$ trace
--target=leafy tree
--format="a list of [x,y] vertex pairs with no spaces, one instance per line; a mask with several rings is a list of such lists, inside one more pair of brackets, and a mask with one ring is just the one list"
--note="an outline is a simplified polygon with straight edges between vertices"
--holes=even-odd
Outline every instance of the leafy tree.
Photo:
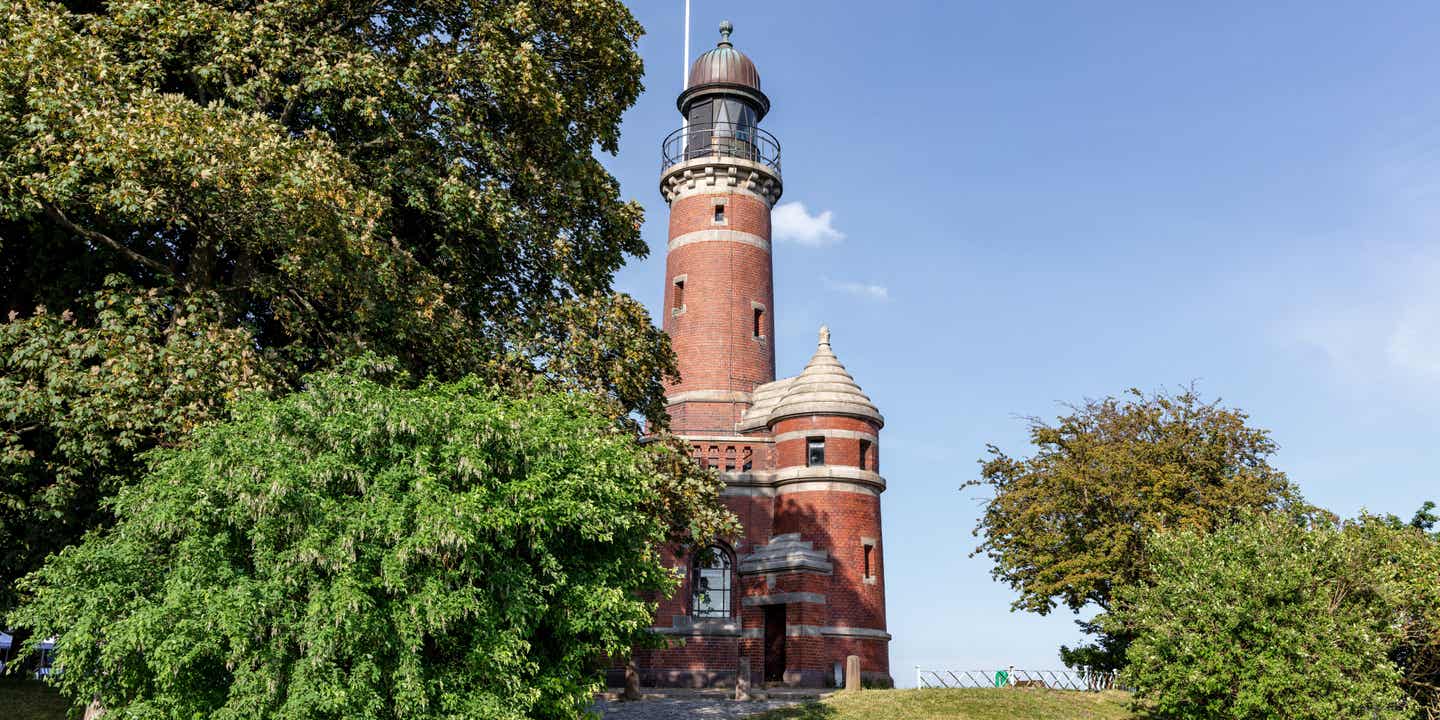
[[1415,528],[1426,532],[1430,532],[1434,530],[1440,518],[1434,511],[1436,507],[1436,503],[1432,501],[1426,501],[1422,506],[1415,514],[1409,524]]
[[[640,92],[639,25],[619,0],[435,0],[418,4],[316,0],[18,0],[0,4],[0,312],[11,316],[0,344],[0,588],[106,517],[101,500],[134,477],[137,452],[174,445],[197,421],[223,417],[240,391],[286,392],[308,373],[368,351],[395,358],[414,375],[453,379],[472,373],[504,387],[572,387],[602,394],[617,417],[636,413],[658,426],[664,423],[661,381],[676,370],[667,342],[635,300],[611,291],[611,277],[629,255],[644,255],[640,207],[626,202],[592,151],[616,151],[621,115]],[[86,416],[66,417],[71,402],[88,408]]]
[[[984,538],[978,549],[994,561],[993,576],[1020,592],[1012,608],[1047,614],[1062,604],[1077,613],[1093,603],[1103,612],[1114,610],[1117,590],[1145,582],[1152,570],[1144,541],[1152,532],[1189,528],[1205,531],[1228,525],[1248,509],[1268,509],[1293,504],[1299,497],[1285,476],[1268,463],[1276,447],[1265,430],[1249,427],[1246,413],[1203,400],[1192,390],[1147,395],[1132,389],[1127,399],[1108,398],[1079,405],[1051,425],[1032,417],[1029,430],[1034,455],[1013,459],[992,444],[980,476],[963,487],[984,487],[992,491],[974,533]],[[1071,665],[1111,670],[1119,666],[1127,638],[1110,636],[1093,646],[1062,650],[1062,658]],[[1092,623],[1081,623],[1088,632],[1099,629]]]
[[[276,399],[240,399],[230,421],[200,428],[183,448],[152,451],[144,480],[119,492],[115,502],[116,523],[62,552],[25,581],[30,598],[15,615],[40,635],[57,634],[58,686],[79,705],[94,699],[119,718],[559,718],[574,720],[601,680],[598,656],[624,652],[646,637],[654,608],[641,594],[672,591],[676,578],[661,562],[673,455],[664,444],[641,443],[594,398],[583,393],[553,392],[522,399],[498,395],[475,380],[405,388],[376,380],[373,366],[365,374],[329,373],[309,377],[304,391]],[[713,478],[708,491],[713,502],[720,486]]]
[[[176,436],[214,418],[224,405],[245,393],[266,390],[272,381],[265,363],[256,354],[250,334],[222,323],[201,294],[181,301],[152,290],[141,293],[120,281],[95,296],[92,325],[80,324],[71,312],[56,314],[40,307],[32,316],[0,325],[0,419],[0,466],[9,472],[0,490],[0,525],[7,541],[0,545],[0,566],[10,570],[30,566],[38,553],[62,547],[97,522],[100,498],[114,494],[120,479],[133,476],[141,467],[134,453],[152,446],[159,427]],[[0,583],[0,609],[13,605],[15,583]]]
[[1342,526],[1332,522],[1308,522],[1273,513],[1208,533],[1194,527],[1157,534],[1151,542],[1152,581],[1123,588],[1121,609],[1103,619],[1106,629],[1134,634],[1123,678],[1148,702],[1153,718],[1183,720],[1328,720],[1332,718],[1427,718],[1440,713],[1434,683],[1437,667],[1416,662],[1418,653],[1433,662],[1440,639],[1435,621],[1440,618],[1440,543],[1405,525],[1366,518]]

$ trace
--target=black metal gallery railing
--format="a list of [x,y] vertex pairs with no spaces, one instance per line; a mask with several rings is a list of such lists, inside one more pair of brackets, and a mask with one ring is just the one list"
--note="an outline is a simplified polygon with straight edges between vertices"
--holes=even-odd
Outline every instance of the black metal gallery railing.
[[780,169],[781,149],[778,141],[773,135],[753,125],[745,125],[734,123],[697,123],[673,132],[665,139],[662,150],[662,171],[680,163],[701,158],[714,157],[725,157],[745,159],[771,167],[778,173]]

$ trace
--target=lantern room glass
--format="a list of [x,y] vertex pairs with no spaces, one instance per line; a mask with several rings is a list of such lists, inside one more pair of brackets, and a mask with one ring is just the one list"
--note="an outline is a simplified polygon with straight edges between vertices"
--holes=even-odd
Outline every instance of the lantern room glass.
[[690,105],[686,114],[688,127],[686,159],[713,154],[756,158],[755,131],[758,125],[758,112],[750,103],[738,97],[721,96],[698,101]]

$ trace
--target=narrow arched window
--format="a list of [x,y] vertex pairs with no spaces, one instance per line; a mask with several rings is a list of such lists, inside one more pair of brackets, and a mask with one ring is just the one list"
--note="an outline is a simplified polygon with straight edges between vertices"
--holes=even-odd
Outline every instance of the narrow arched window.
[[725,548],[715,545],[695,554],[692,572],[692,596],[691,613],[694,618],[729,618],[731,614],[731,562],[729,553]]

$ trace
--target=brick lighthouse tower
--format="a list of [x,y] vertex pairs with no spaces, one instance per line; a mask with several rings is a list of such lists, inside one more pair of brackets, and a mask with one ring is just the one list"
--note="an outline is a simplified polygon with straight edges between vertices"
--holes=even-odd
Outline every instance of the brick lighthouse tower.
[[779,141],[758,126],[771,108],[754,63],[731,45],[732,26],[725,22],[718,45],[696,59],[677,104],[686,124],[664,141],[660,188],[670,208],[663,323],[679,358],[680,380],[666,389],[673,430],[688,441],[698,462],[717,469],[725,480],[724,501],[745,525],[744,535],[709,548],[677,548],[668,559],[685,579],[676,596],[661,603],[653,630],[680,641],[667,649],[637,651],[635,660],[645,684],[703,686],[729,683],[748,665],[752,681],[823,687],[839,683],[846,656],[860,655],[865,680],[889,683],[880,500],[886,481],[878,474],[879,436],[884,419],[835,355],[828,329],[821,327],[815,354],[799,375],[776,380],[771,213],[783,190]]

